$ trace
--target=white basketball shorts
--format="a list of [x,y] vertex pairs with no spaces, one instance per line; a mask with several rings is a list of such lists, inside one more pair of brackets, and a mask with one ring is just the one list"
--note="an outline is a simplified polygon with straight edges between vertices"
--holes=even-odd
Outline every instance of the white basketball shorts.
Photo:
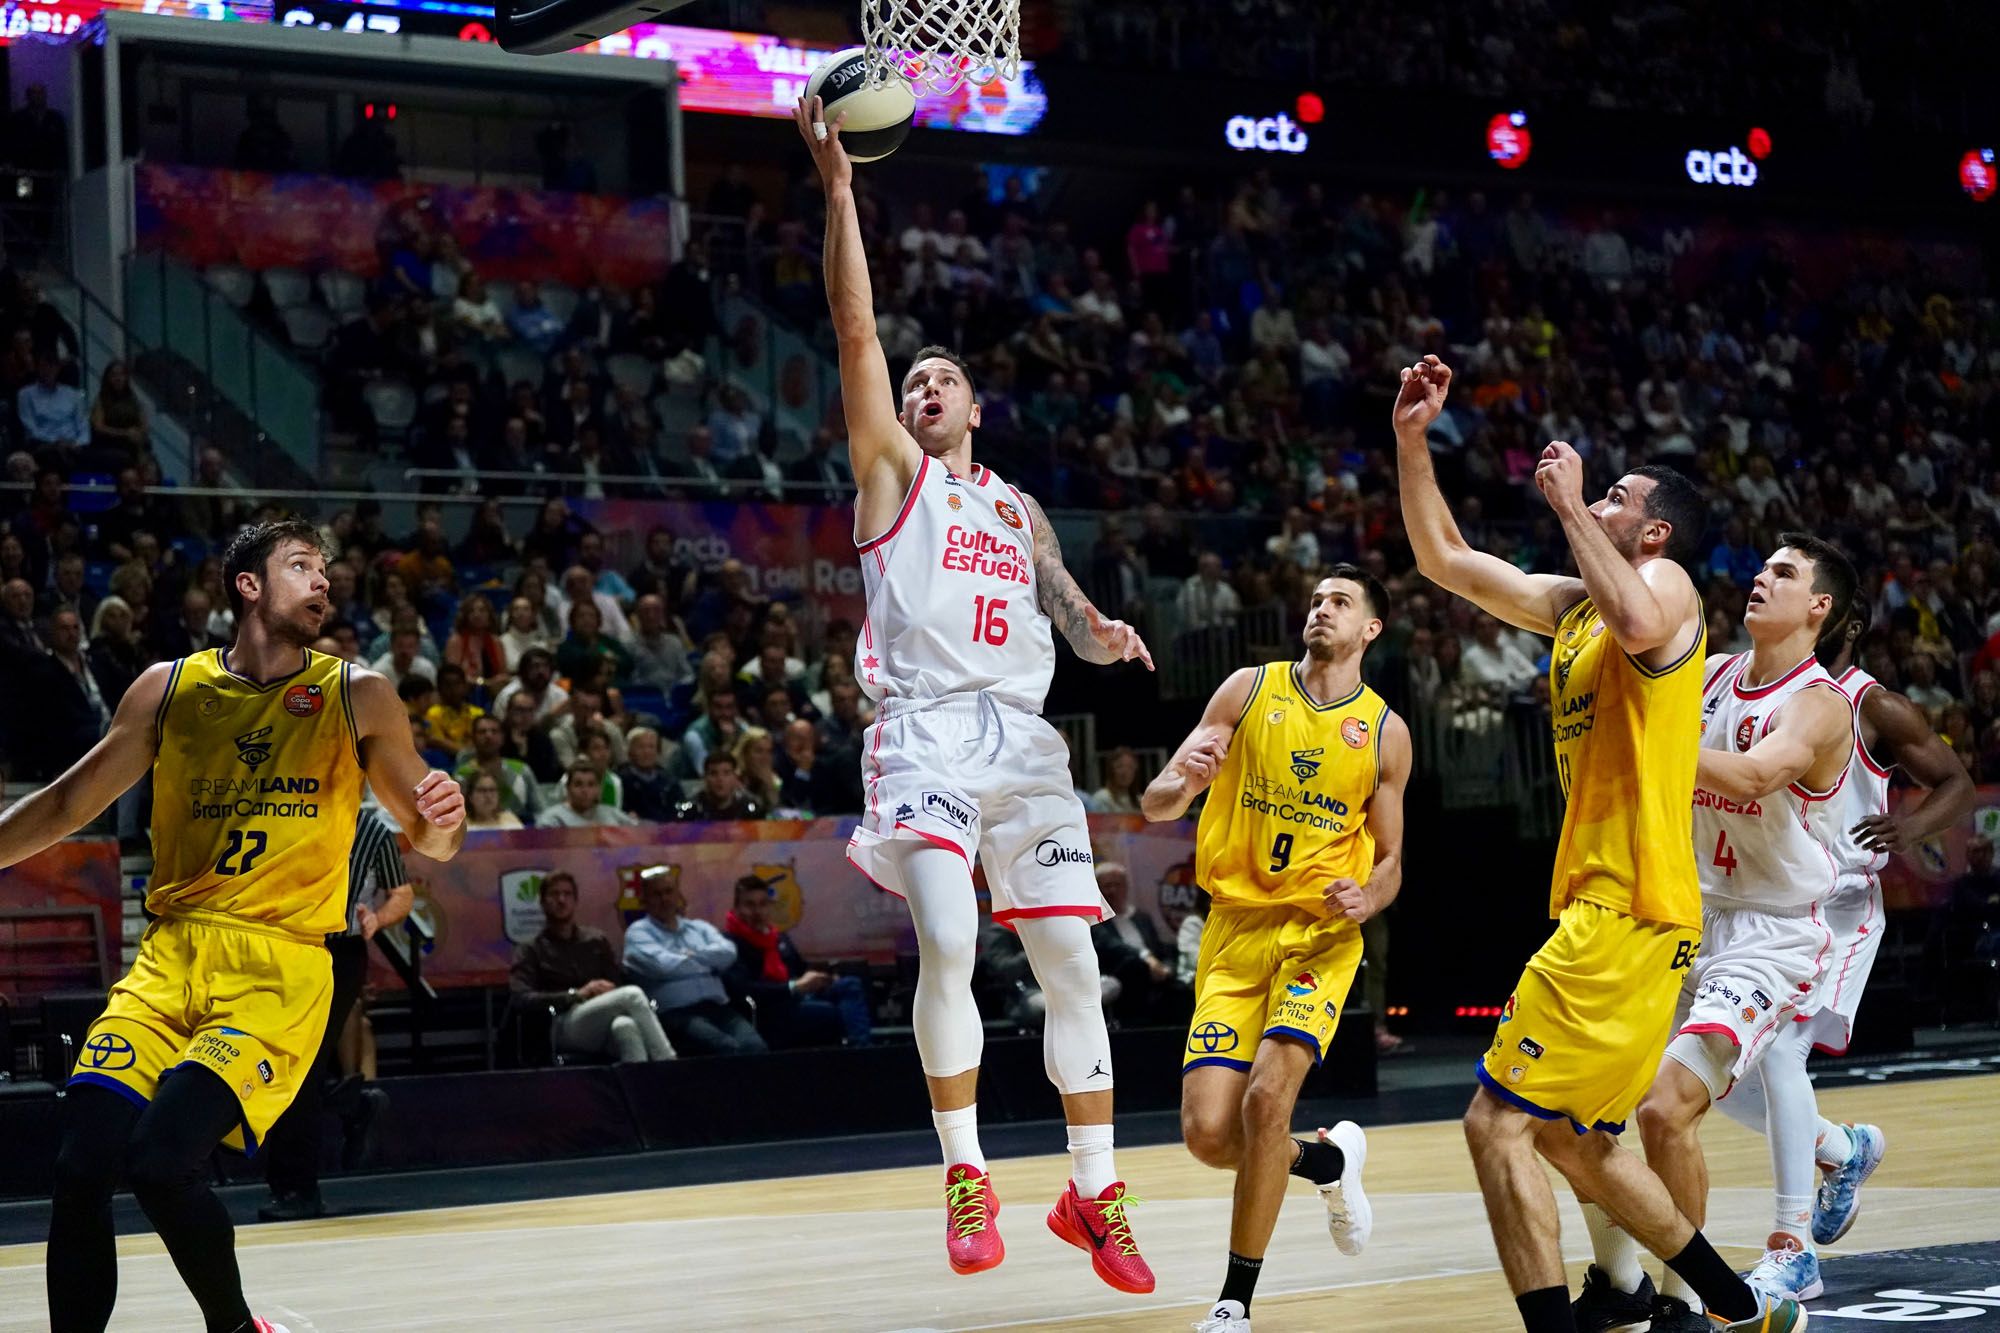
[[1675,1033],[1716,1033],[1727,1037],[1737,1050],[1730,1077],[1735,1080],[1758,1063],[1784,1024],[1809,1020],[1823,1002],[1823,984],[1834,955],[1835,940],[1818,905],[1809,916],[1787,917],[1746,910],[1704,908],[1701,949],[1683,984],[1675,1025]]
[[900,840],[921,839],[956,852],[971,866],[976,855],[985,872],[995,921],[1052,916],[1079,916],[1094,924],[1111,915],[1096,885],[1093,854],[1084,809],[1073,788],[1067,742],[1044,719],[982,691],[930,700],[884,699],[863,745],[864,813],[847,846],[848,859],[882,889],[906,897],[890,845]]
[[1858,1007],[1882,941],[1886,923],[1880,883],[1871,876],[1843,877],[1835,890],[1822,904],[1822,915],[1834,938],[1834,948],[1822,987],[1822,1005],[1811,1021],[1813,1044],[1829,1054],[1840,1054],[1850,1046]]

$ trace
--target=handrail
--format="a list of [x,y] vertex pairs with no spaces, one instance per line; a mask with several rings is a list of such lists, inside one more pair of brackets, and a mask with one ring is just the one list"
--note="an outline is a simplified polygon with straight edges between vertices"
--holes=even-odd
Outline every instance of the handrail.
[[[715,486],[730,494],[725,498],[735,498],[734,493],[752,494],[769,490],[820,492],[830,496],[848,490],[852,483],[752,479],[719,477],[713,482],[676,475],[622,474],[599,474],[591,478],[579,473],[523,471],[497,471],[478,469],[472,475],[481,482],[523,482],[570,487],[585,484],[613,487],[680,488]],[[468,474],[456,469],[406,468],[402,475],[407,480],[461,480]],[[538,504],[545,497],[532,497]]]

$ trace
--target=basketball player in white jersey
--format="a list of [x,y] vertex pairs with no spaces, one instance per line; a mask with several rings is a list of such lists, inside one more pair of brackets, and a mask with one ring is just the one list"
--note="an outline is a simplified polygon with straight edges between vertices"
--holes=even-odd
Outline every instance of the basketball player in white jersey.
[[[1919,707],[1852,663],[1856,647],[1869,628],[1869,610],[1859,599],[1847,621],[1823,638],[1817,656],[1850,701],[1857,726],[1855,765],[1830,805],[1841,877],[1822,910],[1836,941],[1818,1014],[1782,1040],[1770,1063],[1788,1060],[1803,1065],[1812,1048],[1838,1055],[1849,1046],[1859,1002],[1881,942],[1885,920],[1879,874],[1890,853],[1909,850],[1967,818],[1976,799],[1976,786]],[[1804,1191],[1820,1172],[1812,1219],[1812,1240],[1820,1245],[1836,1243],[1852,1228],[1859,1211],[1859,1189],[1883,1158],[1887,1139],[1876,1125],[1833,1123],[1821,1117],[1810,1080],[1787,1077],[1768,1082],[1761,1070],[1746,1075],[1720,1109],[1760,1135],[1781,1124],[1791,1159],[1779,1167],[1779,1193]],[[1888,813],[1890,772],[1899,767],[1929,795],[1901,816]],[[1752,1282],[1783,1277],[1779,1272],[1752,1274]]]
[[827,125],[818,99],[798,106],[796,123],[825,183],[827,214],[824,264],[857,489],[855,534],[866,585],[867,613],[856,648],[856,677],[879,710],[864,739],[865,812],[847,854],[876,884],[908,900],[922,961],[912,1019],[946,1165],[947,1257],[954,1271],[971,1274],[998,1265],[1005,1254],[994,1220],[999,1206],[977,1135],[975,1098],[984,1031],[970,988],[979,922],[971,865],[976,854],[985,868],[994,918],[1016,929],[1046,1000],[1045,1069],[1064,1101],[1072,1179],[1046,1220],[1052,1232],[1089,1253],[1097,1275],[1120,1291],[1151,1292],[1155,1282],[1132,1237],[1126,1189],[1113,1168],[1112,1065],[1090,926],[1110,915],[1097,889],[1084,810],[1075,796],[1065,741],[1039,714],[1054,667],[1053,626],[1086,661],[1103,664],[1151,657],[1131,626],[1101,617],[1064,568],[1056,538],[1038,504],[972,461],[972,435],[981,415],[965,365],[943,347],[921,349],[903,380],[900,415],[876,328],[865,252],[838,122]]
[[[1845,783],[1855,753],[1853,707],[1814,654],[1825,627],[1845,623],[1858,581],[1848,558],[1828,542],[1788,532],[1753,583],[1743,619],[1753,650],[1707,660],[1693,827],[1703,904],[1701,952],[1685,981],[1672,1039],[1637,1117],[1649,1164],[1664,1179],[1682,1212],[1698,1227],[1704,1223],[1709,1180],[1698,1128],[1710,1106],[1740,1092],[1736,1082],[1762,1066],[1767,1090],[1782,1079],[1806,1077],[1802,1058],[1779,1069],[1767,1057],[1823,1004],[1834,942],[1821,908],[1839,881],[1836,820],[1829,806]],[[1695,1333],[1712,1328],[1693,1291],[1669,1271],[1656,1298],[1639,1266],[1638,1247],[1595,1204],[1585,1204],[1596,1260],[1574,1309],[1579,1332],[1625,1327],[1650,1316],[1650,1333]],[[1800,1302],[1820,1293],[1810,1231],[1811,1189],[1781,1199],[1759,1275]],[[1780,1135],[1773,1140],[1773,1163],[1796,1147]]]

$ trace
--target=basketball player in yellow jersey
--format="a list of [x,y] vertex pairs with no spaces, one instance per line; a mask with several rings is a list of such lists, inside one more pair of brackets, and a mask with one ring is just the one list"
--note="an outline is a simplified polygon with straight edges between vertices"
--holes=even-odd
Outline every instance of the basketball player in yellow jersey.
[[1802,1308],[1751,1291],[1676,1207],[1663,1182],[1615,1138],[1650,1083],[1666,1043],[1682,978],[1699,947],[1700,901],[1692,850],[1692,798],[1700,735],[1704,631],[1700,598],[1676,558],[1696,549],[1705,516],[1704,498],[1682,474],[1652,465],[1627,472],[1593,505],[1583,499],[1583,461],[1566,442],[1546,446],[1535,483],[1563,527],[1579,577],[1529,573],[1466,544],[1435,481],[1427,433],[1445,405],[1452,372],[1434,355],[1403,371],[1393,411],[1404,523],[1422,575],[1512,624],[1552,639],[1551,704],[1557,765],[1568,803],[1552,876],[1550,910],[1559,927],[1526,967],[1483,1062],[1465,1127],[1500,1257],[1528,1333],[1574,1333],[1553,1195],[1536,1153],[1684,1278],[1726,1328],[1791,1333],[1806,1325]]
[[463,841],[463,802],[457,783],[418,758],[404,708],[386,678],[309,650],[330,607],[324,555],[312,523],[291,518],[240,529],[222,556],[238,630],[233,645],[150,667],[126,693],[105,737],[58,780],[0,815],[0,867],[20,861],[81,827],[152,769],[154,866],[146,908],[156,919],[85,1043],[65,1091],[46,1273],[51,1328],[57,1333],[97,1333],[109,1323],[117,1284],[111,1194],[125,1178],[199,1305],[209,1333],[266,1333],[283,1327],[251,1316],[240,1285],[229,1216],[204,1179],[208,1154],[223,1140],[251,1152],[309,1073],[326,1023],[332,976],[325,936],[344,928],[348,854],[364,779],[421,853],[447,860]]
[[1221,1295],[1199,1328],[1207,1333],[1248,1333],[1251,1298],[1291,1173],[1319,1186],[1336,1246],[1351,1256],[1364,1248],[1373,1220],[1360,1182],[1367,1148],[1360,1127],[1347,1121],[1307,1142],[1290,1138],[1291,1114],[1304,1077],[1328,1047],[1362,955],[1361,924],[1394,900],[1401,883],[1404,793],[1412,763],[1409,728],[1361,678],[1362,654],[1382,629],[1389,602],[1380,582],[1353,565],[1336,565],[1312,592],[1301,660],[1238,670],[1216,691],[1199,723],[1143,797],[1142,810],[1151,821],[1180,818],[1194,797],[1213,785],[1197,828],[1196,880],[1212,897],[1195,981],[1196,1003],[1184,1060],[1182,1123],[1186,1144],[1205,1165],[1236,1171],[1228,1263]]

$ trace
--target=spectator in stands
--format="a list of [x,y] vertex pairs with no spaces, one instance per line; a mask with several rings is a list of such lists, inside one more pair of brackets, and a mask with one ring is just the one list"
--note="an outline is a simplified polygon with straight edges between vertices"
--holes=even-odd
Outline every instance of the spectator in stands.
[[55,562],[52,584],[44,596],[42,609],[44,616],[51,615],[57,610],[66,609],[76,613],[81,621],[87,623],[92,617],[98,598],[87,586],[87,565],[82,553],[73,551],[62,556]]
[[1183,583],[1178,600],[1181,628],[1186,631],[1233,626],[1241,610],[1241,602],[1236,592],[1223,577],[1223,565],[1220,555],[1211,550],[1202,552],[1198,559],[1196,572]]
[[633,668],[632,656],[623,645],[601,631],[603,617],[597,606],[588,600],[571,603],[568,611],[569,633],[556,652],[557,669],[562,674],[573,679],[592,673],[601,665],[608,670],[613,680],[623,682],[630,678]]
[[860,687],[850,676],[831,685],[828,690],[828,707],[818,726],[818,750],[830,757],[853,754],[857,759],[867,721],[862,712]]
[[694,669],[690,661],[691,647],[668,616],[666,600],[658,593],[648,593],[639,597],[634,608],[634,631],[630,649],[631,664],[627,673],[631,684],[666,693],[694,678]]
[[1176,937],[1175,978],[1181,985],[1192,987],[1197,971],[1203,935],[1212,900],[1207,891],[1196,886],[1195,891],[1195,902],[1183,918]]
[[135,634],[131,607],[121,598],[111,595],[97,602],[90,625],[89,650],[91,666],[102,691],[106,704],[114,713],[120,700],[148,663],[148,658]]
[[732,384],[725,384],[718,390],[716,404],[706,422],[711,438],[713,459],[716,466],[725,470],[757,450],[763,421],[742,389]]
[[113,360],[104,369],[97,398],[90,408],[91,444],[124,462],[133,462],[149,448],[148,413],[132,386],[125,361]]
[[785,480],[793,485],[818,488],[788,495],[795,502],[808,502],[836,499],[853,486],[853,479],[845,460],[836,451],[837,441],[832,431],[823,427],[814,432],[807,454],[790,463],[785,472]]
[[461,776],[461,781],[465,783],[467,806],[467,828],[473,830],[506,830],[523,828],[524,824],[520,817],[505,805],[501,784],[491,773],[480,771],[468,780]]
[[405,679],[413,676],[434,684],[437,678],[437,669],[421,652],[421,634],[415,629],[406,627],[393,630],[389,636],[389,649],[370,663],[370,669],[385,676],[398,685]]
[[495,709],[504,715],[511,700],[517,697],[525,698],[534,705],[535,719],[538,723],[557,714],[569,701],[569,692],[554,681],[554,658],[546,649],[535,647],[524,652],[518,660],[515,679],[502,689],[495,701]]
[[570,609],[580,603],[593,604],[600,614],[600,631],[624,646],[632,639],[631,627],[617,599],[608,593],[597,591],[595,575],[581,564],[573,564],[565,570],[562,581],[561,622],[566,628],[571,628]]
[[516,287],[514,304],[506,317],[507,326],[515,338],[544,356],[551,353],[564,330],[564,324],[543,303],[538,284],[531,281],[520,281]]
[[633,825],[637,821],[622,810],[603,801],[603,777],[587,759],[580,758],[566,768],[563,789],[564,799],[541,811],[536,820],[537,828],[577,828]]
[[510,333],[504,314],[492,297],[485,281],[477,272],[467,272],[451,307],[451,321],[466,339],[474,345],[503,343]]
[[510,994],[515,1005],[544,1007],[555,1011],[550,1040],[557,1053],[609,1054],[621,1063],[671,1059],[676,1054],[643,988],[618,983],[620,967],[605,933],[576,922],[578,891],[574,875],[559,870],[543,878],[539,893],[545,924],[532,941],[516,946],[510,970]]
[[536,705],[531,697],[516,694],[500,711],[505,732],[502,748],[502,756],[525,763],[538,783],[551,783],[561,779],[564,767],[558,760],[546,731],[536,717]]
[[779,808],[781,783],[774,769],[775,746],[771,732],[761,727],[745,726],[731,750],[744,791],[767,813]]
[[622,807],[638,821],[659,823],[672,821],[681,796],[680,784],[661,761],[664,742],[656,729],[641,726],[632,730],[626,737],[627,759],[617,771],[622,791]]
[[473,725],[485,715],[485,709],[470,702],[470,684],[463,669],[448,663],[438,670],[436,684],[437,701],[427,707],[424,717],[428,731],[434,743],[454,757],[471,746]]
[[525,821],[532,821],[538,812],[539,798],[535,776],[526,763],[504,755],[506,735],[502,720],[490,715],[482,715],[473,720],[470,727],[470,749],[457,766],[455,775],[468,789],[482,775],[493,779],[504,809]]
[[742,785],[735,756],[727,750],[719,749],[707,755],[703,763],[701,785],[693,796],[680,802],[675,809],[675,820],[713,822],[759,820],[766,817],[767,811]]
[[53,773],[63,771],[101,738],[109,725],[112,707],[83,649],[83,624],[75,612],[62,608],[49,618],[47,663],[52,669],[43,673],[44,683],[36,691],[35,709],[46,714],[48,742],[45,753]]
[[[569,703],[563,715],[552,722],[548,729],[549,738],[559,761],[566,767],[582,756],[585,739],[591,730],[607,725],[605,692],[595,685],[579,680],[572,691]],[[614,763],[623,763],[626,757],[623,736],[618,734],[612,744]]]
[[668,477],[676,483],[670,493],[678,493],[697,500],[717,500],[727,497],[730,489],[723,466],[714,455],[714,435],[708,426],[696,426],[689,431],[685,443],[686,460],[677,462],[669,460],[663,469]]
[[743,730],[738,698],[732,689],[722,688],[714,691],[703,703],[704,712],[684,733],[682,739],[682,758],[684,770],[692,774],[704,773],[706,758],[712,753],[730,753]]
[[686,915],[686,902],[680,888],[677,871],[658,866],[641,874],[641,895],[647,915],[627,928],[624,943],[624,971],[645,988],[671,1041],[684,1055],[764,1053],[769,1048],[748,1019],[730,1006],[721,975],[737,961],[737,949],[714,925]]
[[23,441],[46,466],[74,467],[81,459],[81,448],[90,438],[83,397],[77,389],[60,381],[61,363],[53,353],[37,354],[34,382],[20,388],[14,398]]
[[1103,760],[1103,785],[1089,797],[1089,807],[1093,812],[1108,814],[1136,814],[1140,812],[1139,801],[1145,786],[1139,780],[1139,760],[1130,747],[1119,746]]
[[1113,916],[1091,928],[1092,941],[1097,951],[1101,975],[1116,978],[1121,987],[1114,1011],[1123,1023],[1140,1024],[1170,1017],[1174,978],[1172,948],[1164,941],[1159,926],[1150,915],[1139,912],[1130,901],[1129,870],[1119,862],[1099,861],[1096,867],[1097,883]]
[[500,637],[507,672],[515,671],[523,655],[532,648],[553,652],[554,643],[544,627],[541,610],[526,596],[515,596],[509,603],[506,625]]
[[475,689],[492,699],[511,678],[507,665],[507,651],[499,635],[495,634],[493,604],[483,595],[472,592],[461,599],[454,617],[452,632],[443,646],[443,665],[461,669]]
[[655,527],[646,534],[644,556],[626,580],[634,596],[657,595],[662,599],[669,617],[692,595],[696,581],[696,570],[676,559],[673,533],[665,527]]
[[1501,624],[1497,619],[1482,612],[1473,621],[1473,643],[1463,650],[1462,678],[1476,685],[1487,687],[1502,697],[1523,692],[1541,673],[1510,639],[1503,637]]
[[725,918],[723,930],[733,943],[738,957],[724,976],[731,993],[748,997],[755,1004],[757,1029],[771,1046],[778,1049],[840,1044],[867,1045],[873,1033],[865,983],[860,977],[838,975],[808,966],[787,934],[774,925],[775,900],[771,884],[756,875],[740,877],[734,887],[734,906]]
[[175,621],[156,625],[150,637],[157,656],[163,659],[179,658],[212,648],[225,646],[225,641],[217,640],[211,633],[212,602],[208,593],[199,587],[190,587],[181,596],[181,616]]

